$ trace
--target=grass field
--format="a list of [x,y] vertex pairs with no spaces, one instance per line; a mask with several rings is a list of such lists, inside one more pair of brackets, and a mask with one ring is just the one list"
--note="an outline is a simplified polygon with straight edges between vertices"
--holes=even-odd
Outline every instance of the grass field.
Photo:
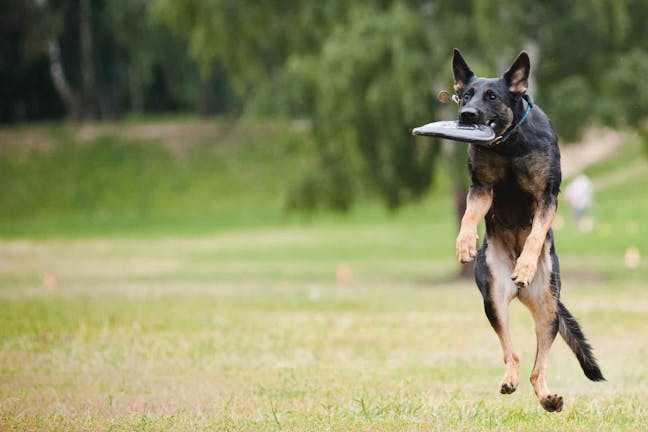
[[[348,285],[334,283],[336,261],[327,258],[334,230],[274,229],[193,239],[177,238],[150,240],[7,241],[1,248],[0,355],[0,418],[3,430],[372,430],[485,430],[493,428],[516,430],[642,430],[648,422],[648,368],[647,364],[648,298],[643,277],[598,276],[590,279],[566,273],[563,299],[580,319],[595,348],[608,382],[591,384],[580,372],[577,362],[561,340],[556,343],[550,357],[549,378],[552,388],[566,397],[566,407],[560,415],[545,413],[536,402],[526,379],[512,396],[498,395],[498,384],[503,370],[499,345],[482,312],[479,294],[471,283],[443,281],[441,268],[452,266],[442,261],[400,257],[388,247],[374,246],[385,256],[345,261],[358,272]],[[532,321],[520,304],[513,304],[513,340],[522,360],[521,376],[529,375],[534,353]],[[41,285],[43,270],[57,273],[57,286],[50,292]],[[373,242],[359,239],[368,251]]]
[[[608,382],[589,383],[563,341],[557,340],[549,357],[549,387],[566,398],[562,414],[546,413],[536,401],[528,380],[535,349],[531,316],[518,302],[512,305],[511,327],[514,345],[521,359],[521,385],[515,394],[505,397],[498,392],[503,369],[499,344],[482,311],[481,299],[473,283],[454,280],[454,222],[443,186],[422,203],[392,215],[367,202],[346,218],[322,213],[308,220],[281,216],[281,184],[274,174],[291,164],[290,156],[258,157],[229,148],[218,163],[231,167],[210,177],[208,166],[198,169],[196,189],[183,198],[170,198],[170,213],[152,211],[149,230],[138,231],[117,215],[108,215],[92,228],[73,226],[100,212],[112,199],[107,185],[95,202],[81,193],[82,218],[52,199],[45,211],[30,212],[29,190],[39,190],[31,183],[21,196],[20,183],[4,171],[4,192],[19,193],[20,204],[3,195],[3,238],[0,242],[0,430],[38,430],[393,431],[546,430],[639,431],[648,426],[648,346],[647,235],[648,189],[645,159],[636,145],[628,145],[615,158],[588,170],[597,188],[596,228],[588,234],[575,229],[563,205],[561,215],[566,222],[557,235],[564,276],[563,300],[585,328]],[[50,158],[26,162],[4,156],[2,163],[19,173],[56,178]],[[215,226],[201,225],[197,201],[211,191],[222,191],[207,218],[225,214]],[[166,183],[147,209],[163,208],[164,191],[185,190],[193,177],[187,173],[179,186]],[[268,179],[260,190],[250,189],[239,167],[243,164]],[[107,157],[123,169],[117,183],[123,192],[138,169],[119,163],[118,152]],[[638,268],[624,267],[624,253],[632,245],[645,256]],[[196,227],[181,226],[174,232],[167,224],[177,220],[184,205]],[[166,170],[181,170],[163,153],[155,153]],[[352,274],[337,283],[335,273],[343,267]],[[230,186],[236,196],[223,195],[220,179]],[[135,196],[126,195],[126,208],[135,209]],[[74,174],[60,180],[63,187],[74,184]],[[254,200],[261,200],[262,211],[255,215]],[[82,171],[83,159],[77,160],[77,173]],[[156,163],[148,173],[155,178]]]

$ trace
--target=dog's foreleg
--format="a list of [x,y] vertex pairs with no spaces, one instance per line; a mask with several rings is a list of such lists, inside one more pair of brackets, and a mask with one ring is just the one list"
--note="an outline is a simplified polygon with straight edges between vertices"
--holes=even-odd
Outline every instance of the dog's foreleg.
[[543,198],[534,215],[531,230],[524,244],[522,252],[518,258],[513,272],[510,278],[520,287],[528,287],[536,273],[539,258],[549,230],[551,226],[556,213],[557,206],[555,196]]
[[456,255],[458,260],[462,263],[466,263],[472,261],[477,255],[476,243],[477,239],[477,228],[480,221],[484,218],[491,206],[493,197],[492,189],[484,186],[480,186],[472,185],[467,196],[467,206],[461,222],[460,231],[456,243]]

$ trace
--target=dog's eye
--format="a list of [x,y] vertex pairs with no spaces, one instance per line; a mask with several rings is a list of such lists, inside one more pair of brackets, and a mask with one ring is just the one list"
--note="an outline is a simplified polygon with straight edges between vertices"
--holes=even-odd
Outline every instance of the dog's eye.
[[470,100],[471,96],[471,94],[469,93],[465,93],[463,96],[463,100],[466,102]]
[[494,92],[489,90],[489,91],[486,92],[485,96],[490,100],[494,100],[498,97],[497,96]]

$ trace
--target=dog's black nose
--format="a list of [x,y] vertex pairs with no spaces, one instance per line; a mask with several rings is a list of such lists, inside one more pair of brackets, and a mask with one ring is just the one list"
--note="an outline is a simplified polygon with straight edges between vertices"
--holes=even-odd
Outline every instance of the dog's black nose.
[[479,115],[475,108],[465,108],[460,112],[459,119],[459,123],[464,124],[470,125],[478,123]]

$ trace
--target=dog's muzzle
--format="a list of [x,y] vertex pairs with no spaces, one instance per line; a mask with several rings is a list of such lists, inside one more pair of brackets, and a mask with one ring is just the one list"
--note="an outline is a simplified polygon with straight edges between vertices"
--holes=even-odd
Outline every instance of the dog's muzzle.
[[478,111],[474,108],[465,108],[460,111],[459,117],[459,123],[466,125],[472,125],[480,123],[480,115]]

